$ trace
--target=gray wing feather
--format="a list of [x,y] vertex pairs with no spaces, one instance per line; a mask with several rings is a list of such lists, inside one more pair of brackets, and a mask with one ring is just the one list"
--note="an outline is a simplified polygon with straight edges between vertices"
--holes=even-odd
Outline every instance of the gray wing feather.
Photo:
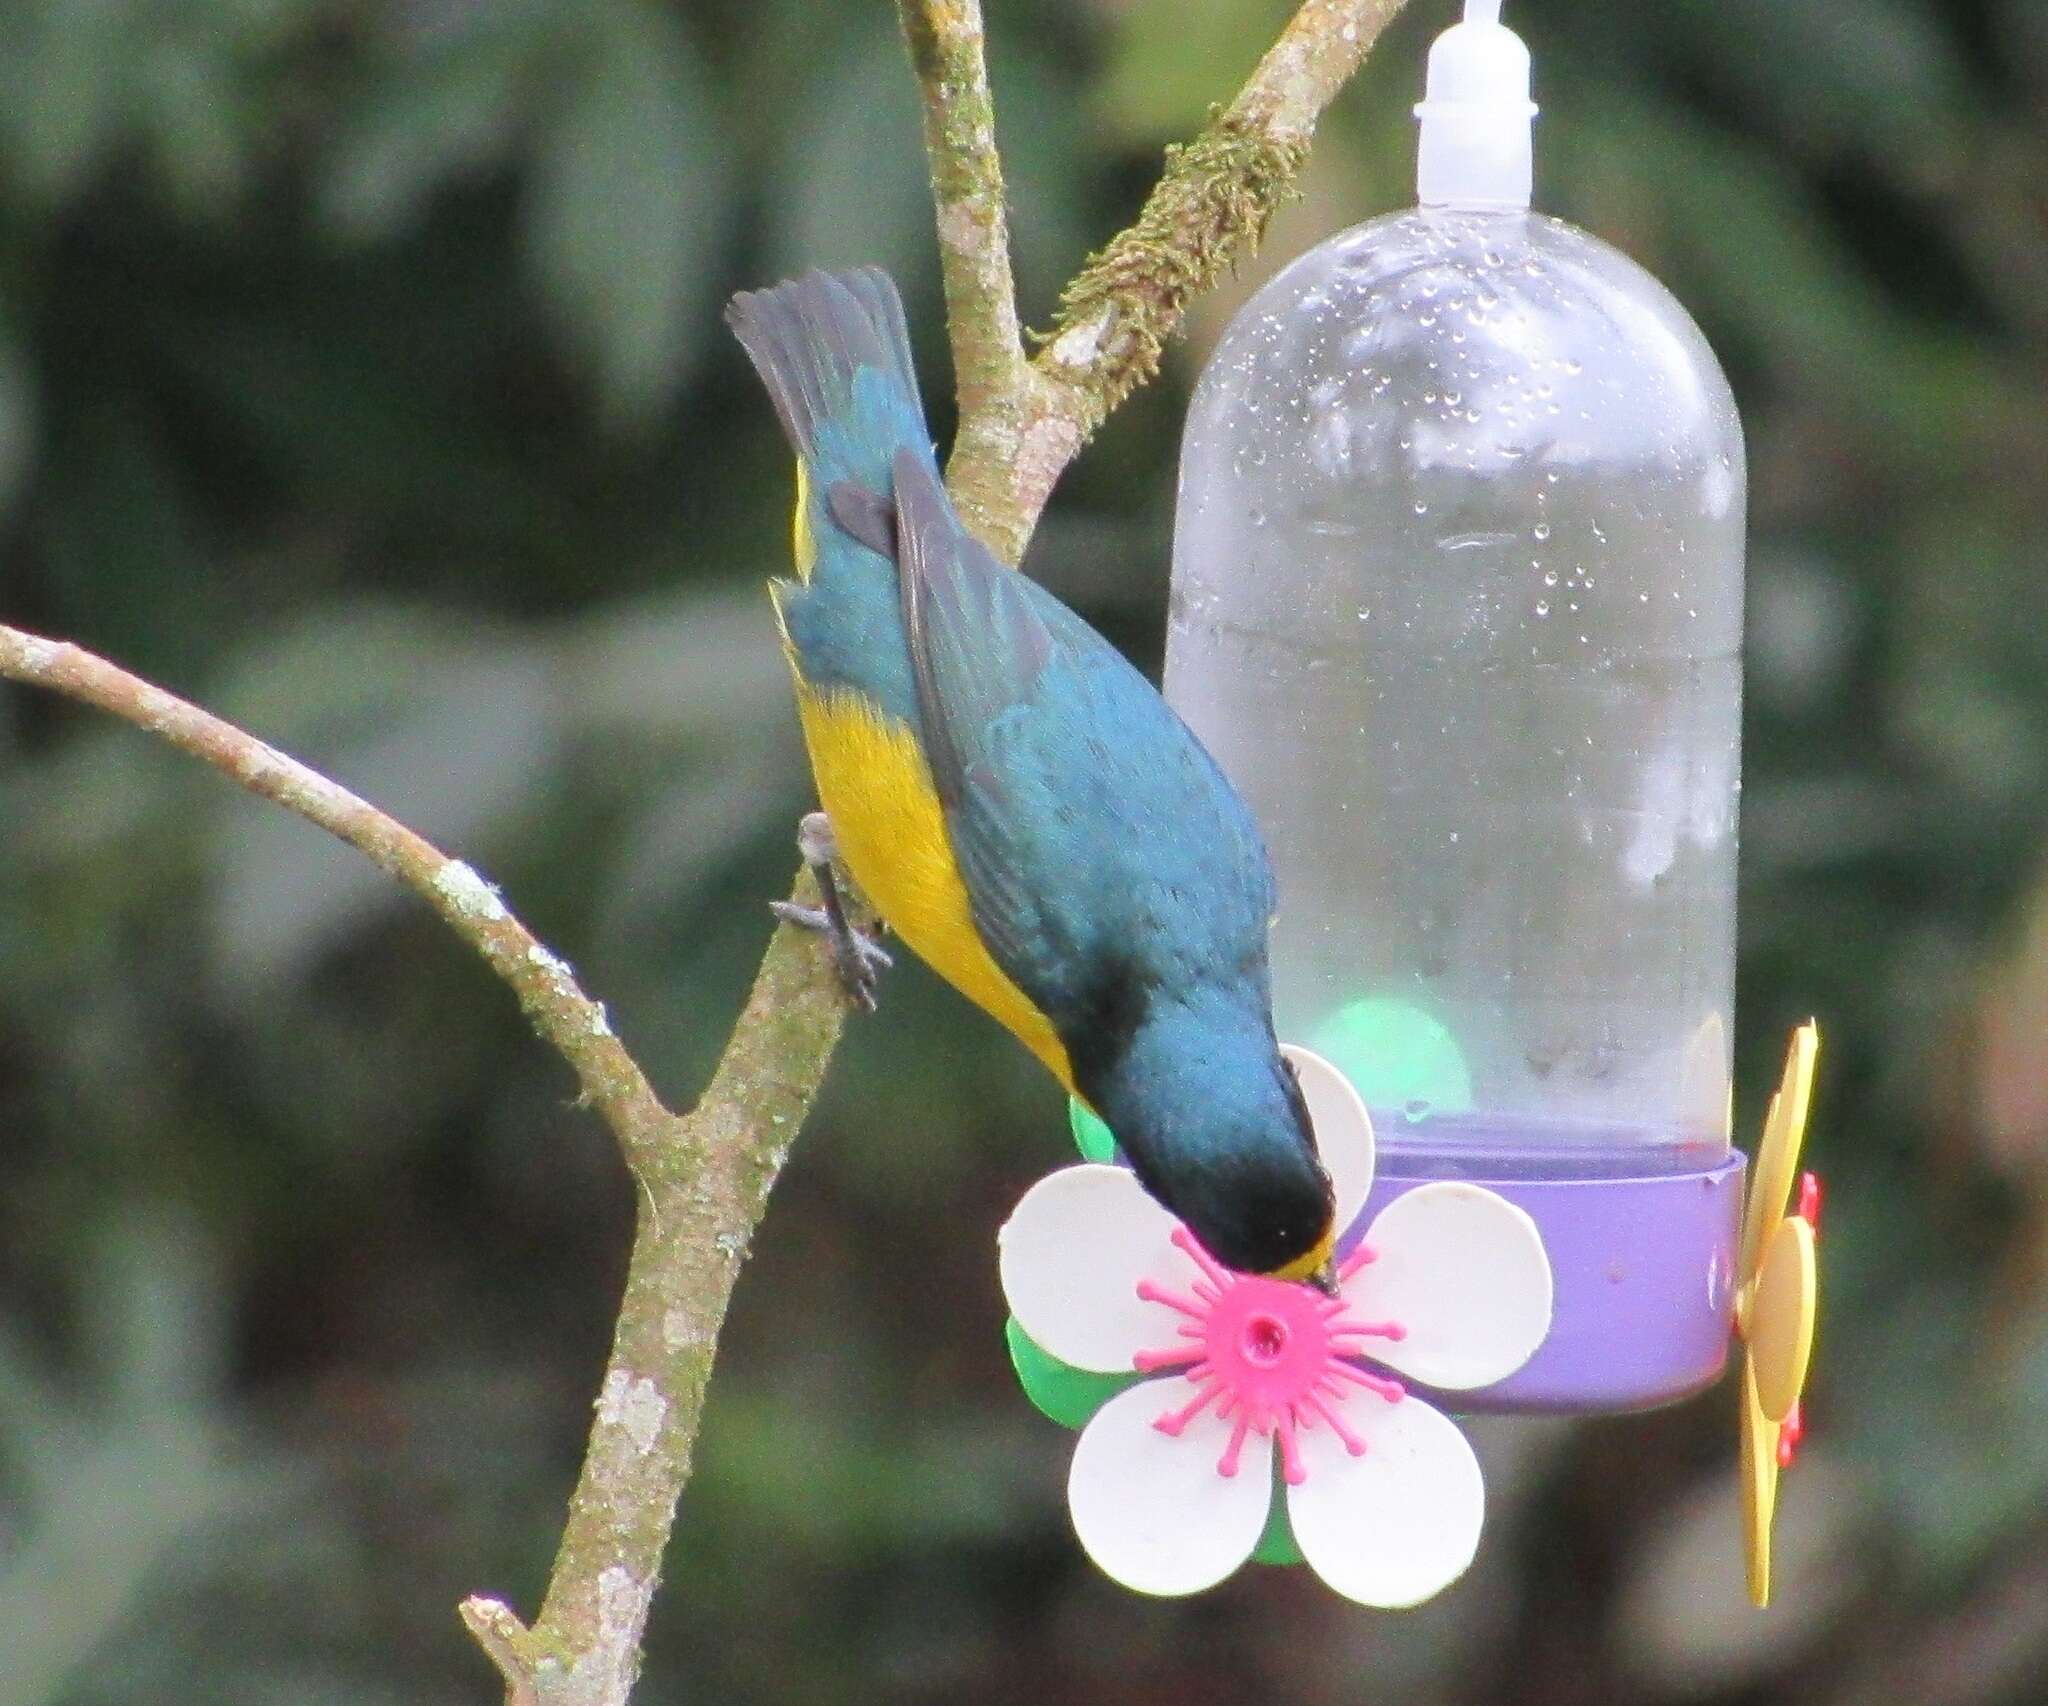
[[1053,637],[1028,600],[1022,581],[1003,567],[961,527],[932,466],[905,450],[894,464],[899,585],[925,749],[979,931],[999,963],[1010,969],[1027,956],[1043,930],[1034,887],[1021,868],[1003,776],[990,747],[1003,718],[1026,702],[1053,653]]

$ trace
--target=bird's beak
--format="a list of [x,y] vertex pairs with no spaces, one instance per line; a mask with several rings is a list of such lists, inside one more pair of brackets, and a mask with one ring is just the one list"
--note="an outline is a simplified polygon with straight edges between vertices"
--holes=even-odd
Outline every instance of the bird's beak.
[[1334,1300],[1339,1295],[1338,1280],[1333,1259],[1326,1260],[1307,1277],[1306,1283]]

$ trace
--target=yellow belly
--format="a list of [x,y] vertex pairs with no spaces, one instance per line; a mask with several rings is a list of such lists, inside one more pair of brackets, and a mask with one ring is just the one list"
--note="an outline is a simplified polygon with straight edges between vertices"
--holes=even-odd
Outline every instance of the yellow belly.
[[1004,1025],[1072,1092],[1072,1072],[1065,1050],[1049,1021],[994,962],[978,934],[926,760],[910,727],[888,717],[863,696],[845,689],[815,690],[797,676],[798,707],[821,803],[831,820],[841,858],[868,898],[902,940],[942,977]]

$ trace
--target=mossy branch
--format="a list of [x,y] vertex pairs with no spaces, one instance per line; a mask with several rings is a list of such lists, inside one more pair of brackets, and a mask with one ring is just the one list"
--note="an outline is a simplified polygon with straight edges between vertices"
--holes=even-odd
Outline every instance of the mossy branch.
[[1168,149],[1163,179],[1136,221],[1096,254],[1062,294],[1056,326],[1038,365],[1042,373],[1075,390],[1086,421],[1099,423],[1133,391],[1156,375],[1163,350],[1183,319],[1188,305],[1255,249],[1273,213],[1289,193],[1310,151],[1306,136],[1272,133],[1244,118],[1223,112],[1192,143]]
[[1127,396],[1156,373],[1163,348],[1180,329],[1188,304],[1255,252],[1273,213],[1293,191],[1322,111],[1361,63],[1404,0],[1305,0],[1233,100],[1189,143],[1169,150],[1164,171],[1136,221],[1091,258],[1063,294],[1054,327],[1015,390],[964,412],[947,476],[969,524],[1008,562],[1017,563],[1057,480],[1091,435]]

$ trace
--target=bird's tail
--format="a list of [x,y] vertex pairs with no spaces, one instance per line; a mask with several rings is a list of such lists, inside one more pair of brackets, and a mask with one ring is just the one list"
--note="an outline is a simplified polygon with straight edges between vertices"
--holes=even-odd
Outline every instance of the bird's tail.
[[769,392],[785,432],[817,491],[848,478],[884,498],[891,492],[891,470],[896,450],[908,444],[928,458],[931,452],[899,294],[887,273],[872,267],[833,273],[816,271],[761,291],[736,294],[725,315]]

